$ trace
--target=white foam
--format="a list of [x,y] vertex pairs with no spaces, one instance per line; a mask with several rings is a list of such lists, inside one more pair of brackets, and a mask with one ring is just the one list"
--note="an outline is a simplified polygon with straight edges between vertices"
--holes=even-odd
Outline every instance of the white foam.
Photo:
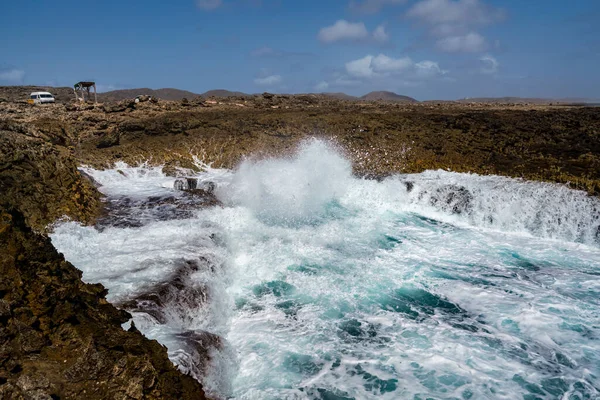
[[270,219],[292,221],[300,219],[312,219],[320,214],[327,203],[342,196],[351,181],[351,163],[332,150],[331,145],[321,141],[314,140],[303,144],[294,159],[270,159],[257,161],[247,160],[242,163],[235,173],[231,184],[218,193],[231,204],[242,205],[257,214]]
[[[218,181],[217,194],[227,206],[201,210],[187,220],[153,222],[138,228],[108,228],[101,232],[69,223],[58,226],[51,239],[84,274],[85,281],[100,281],[110,289],[110,299],[125,297],[141,285],[162,280],[177,259],[210,256],[219,269],[193,278],[210,287],[211,303],[205,308],[190,311],[190,320],[163,327],[147,324],[142,331],[166,343],[172,355],[179,351],[171,333],[190,328],[207,330],[225,337],[229,346],[215,367],[219,374],[203,379],[215,396],[249,399],[320,398],[323,390],[345,397],[387,399],[425,397],[517,398],[527,394],[526,383],[548,390],[553,379],[561,379],[569,394],[584,390],[592,397],[599,393],[592,385],[600,374],[600,319],[598,313],[600,249],[597,242],[598,200],[561,186],[441,171],[391,177],[380,182],[352,178],[349,163],[329,145],[316,141],[305,144],[294,158],[245,162],[234,172],[211,170],[200,175],[201,179]],[[167,177],[154,170],[126,171],[126,177],[113,171],[87,171],[105,185],[102,189],[112,196],[141,191],[147,196],[165,193]],[[402,305],[402,296],[412,297],[411,309],[420,314],[414,319]],[[219,241],[209,238],[216,231]]]

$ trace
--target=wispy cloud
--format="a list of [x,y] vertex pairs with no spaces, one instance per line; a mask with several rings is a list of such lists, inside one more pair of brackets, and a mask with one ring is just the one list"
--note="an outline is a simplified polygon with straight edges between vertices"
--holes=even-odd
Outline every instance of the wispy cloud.
[[490,55],[484,55],[486,56],[482,56],[479,60],[480,61],[482,65],[479,71],[483,74],[491,75],[495,75],[498,71],[500,65],[496,58]]
[[206,11],[210,11],[214,10],[218,8],[223,4],[222,0],[196,0],[196,3],[197,7],[201,9]]
[[100,93],[101,92],[107,92],[111,91],[124,89],[128,87],[118,84],[96,84],[97,91]]
[[485,50],[487,46],[485,38],[481,35],[475,32],[471,32],[465,35],[450,36],[439,39],[436,42],[436,46],[439,50],[450,53],[463,52],[480,52]]
[[329,83],[325,81],[323,81],[315,85],[314,89],[319,92],[321,92],[326,91],[329,87]]
[[22,83],[25,76],[25,71],[19,69],[13,68],[9,69],[6,69],[0,70],[0,81],[2,81],[14,84],[15,83]]
[[267,46],[262,46],[251,51],[250,54],[252,57],[263,58],[286,58],[299,57],[297,58],[306,57],[310,57],[315,55],[308,52],[299,52],[277,49]]
[[332,25],[322,28],[318,34],[318,38],[322,43],[329,44],[337,42],[353,42],[357,43],[364,42],[373,42],[384,43],[389,40],[389,36],[386,31],[384,25],[380,25],[370,34],[368,30],[363,22],[349,22],[345,20],[339,20]]
[[263,77],[259,78],[256,78],[254,81],[255,84],[261,86],[273,86],[281,84],[283,82],[283,78],[279,75],[271,75]]
[[368,30],[363,22],[352,23],[345,20],[339,20],[331,26],[325,27],[321,29],[318,35],[319,40],[324,43],[331,43],[341,41],[358,41],[366,39],[369,35]]
[[360,1],[351,1],[349,6],[351,10],[361,13],[368,14],[372,14],[377,13],[387,6],[401,5],[407,2],[407,0],[364,0]]
[[278,51],[272,48],[267,46],[264,46],[253,50],[250,54],[255,57],[276,57],[282,54]]
[[485,37],[477,32],[478,29],[503,20],[506,13],[501,9],[487,5],[481,0],[421,0],[415,4],[407,11],[406,16],[426,28],[428,35],[434,40],[436,48],[445,52],[481,52],[486,50],[488,46]]
[[372,36],[375,41],[380,43],[384,43],[388,41],[389,40],[389,36],[384,25],[379,25],[373,32]]

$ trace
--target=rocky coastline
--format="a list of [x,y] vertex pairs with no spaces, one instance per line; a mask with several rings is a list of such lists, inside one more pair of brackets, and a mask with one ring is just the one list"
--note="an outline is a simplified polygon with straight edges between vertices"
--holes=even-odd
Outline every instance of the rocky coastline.
[[[204,399],[203,387],[196,380],[178,371],[168,359],[165,347],[146,338],[133,327],[126,332],[120,325],[129,320],[129,313],[108,304],[104,287],[81,282],[81,273],[54,249],[46,235],[52,223],[63,217],[91,225],[101,216],[105,205],[94,183],[77,169],[81,164],[105,169],[120,160],[133,165],[144,161],[163,166],[166,173],[177,176],[178,168],[199,169],[198,161],[218,167],[233,168],[244,158],[286,154],[310,136],[332,140],[352,160],[355,174],[371,178],[434,169],[501,175],[568,184],[596,196],[600,195],[600,108],[513,104],[486,104],[353,102],[314,95],[284,96],[266,94],[252,97],[204,98],[174,102],[128,101],[103,104],[59,104],[39,106],[12,102],[0,103],[0,249],[0,356],[0,398],[135,398]],[[122,305],[123,309],[133,310],[137,305]]]

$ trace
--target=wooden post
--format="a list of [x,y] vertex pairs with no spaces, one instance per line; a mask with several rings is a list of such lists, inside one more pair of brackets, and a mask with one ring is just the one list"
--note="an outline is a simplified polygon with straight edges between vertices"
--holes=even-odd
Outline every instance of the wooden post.
[[95,103],[97,103],[97,95],[96,84],[94,83],[93,87],[94,87]]

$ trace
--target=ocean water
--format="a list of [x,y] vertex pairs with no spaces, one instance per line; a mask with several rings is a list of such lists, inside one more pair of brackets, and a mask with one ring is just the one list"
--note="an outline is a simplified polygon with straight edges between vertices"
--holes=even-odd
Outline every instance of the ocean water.
[[[96,227],[83,227],[70,221],[57,225],[51,237],[56,247],[80,270],[86,282],[100,282],[108,288],[110,300],[121,305],[152,291],[164,293],[164,284],[177,280],[158,304],[161,312],[135,311],[133,320],[140,331],[168,346],[169,356],[182,370],[197,377],[215,398],[265,399],[600,399],[600,200],[561,186],[498,177],[437,171],[391,177],[378,181],[352,177],[350,162],[332,144],[310,140],[291,158],[244,162],[234,171],[207,169],[197,178],[215,183],[221,206],[202,208],[202,201],[172,189],[174,178],[164,176],[159,168],[118,166],[105,172],[86,169],[100,184],[115,212]],[[209,350],[202,352],[189,339],[191,334]],[[206,332],[222,337],[217,343],[206,336]]]

